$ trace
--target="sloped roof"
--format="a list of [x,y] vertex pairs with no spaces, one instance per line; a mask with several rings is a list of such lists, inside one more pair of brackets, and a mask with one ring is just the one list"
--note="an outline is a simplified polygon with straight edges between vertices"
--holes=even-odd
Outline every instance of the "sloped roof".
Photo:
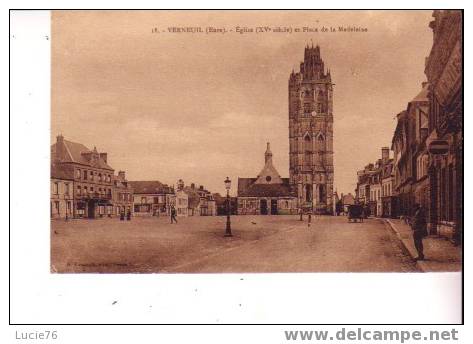
[[67,167],[59,164],[52,164],[51,166],[50,173],[51,178],[58,179],[69,180],[73,180],[73,171],[68,170]]
[[281,178],[283,183],[277,184],[259,184],[255,183],[256,178],[238,178],[238,197],[293,197],[295,196],[291,191],[288,178]]
[[[62,157],[60,157],[62,162],[71,162],[93,167],[105,169],[112,170],[114,169],[106,163],[102,157],[100,157],[93,162],[89,161],[85,156],[84,153],[92,153],[94,152],[82,144],[66,140],[63,140],[65,148],[65,151]],[[51,147],[51,158],[56,156],[57,143],[54,143]],[[96,149],[94,153],[97,153]]]
[[129,185],[134,189],[134,193],[137,194],[169,194],[173,193],[173,191],[171,187],[158,181],[128,181],[128,185]]

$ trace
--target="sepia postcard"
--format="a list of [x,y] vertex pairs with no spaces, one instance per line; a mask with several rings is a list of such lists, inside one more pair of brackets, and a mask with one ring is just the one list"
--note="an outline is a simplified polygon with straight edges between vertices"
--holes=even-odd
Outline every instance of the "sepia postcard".
[[462,272],[463,202],[463,12],[458,10],[404,10],[244,11],[60,10],[51,12],[50,272],[55,273],[268,273],[329,272]]

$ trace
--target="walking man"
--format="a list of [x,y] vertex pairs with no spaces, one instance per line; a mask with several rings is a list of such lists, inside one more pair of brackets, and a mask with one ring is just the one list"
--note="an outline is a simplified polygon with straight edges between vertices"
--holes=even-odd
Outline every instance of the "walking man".
[[172,204],[171,209],[171,223],[172,225],[173,221],[177,224],[176,211],[174,206]]
[[422,206],[415,204],[414,207],[414,215],[411,222],[411,227],[413,231],[413,238],[415,247],[418,253],[418,257],[414,259],[417,261],[424,260],[423,245],[422,239],[428,235],[427,228],[427,224],[425,212]]

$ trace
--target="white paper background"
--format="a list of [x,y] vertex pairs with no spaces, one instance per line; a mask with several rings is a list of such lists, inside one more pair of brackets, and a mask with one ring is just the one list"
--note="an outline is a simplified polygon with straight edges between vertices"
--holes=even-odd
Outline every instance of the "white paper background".
[[[49,215],[50,73],[50,38],[49,12],[13,12],[11,16],[11,138],[11,323],[18,323],[432,323],[457,323],[461,321],[461,292],[460,273],[427,274],[227,274],[203,275],[49,275]],[[176,328],[166,328],[175,338],[192,339],[190,334],[206,330],[194,328],[185,334]],[[226,340],[232,343],[242,339],[243,334],[237,327],[225,328],[229,336]],[[283,340],[282,334],[278,333],[271,342]],[[73,329],[77,336],[68,339],[80,338],[81,329]],[[417,290],[423,290],[423,297],[419,300]],[[465,228],[471,223],[467,217]],[[115,332],[116,338],[122,336]]]

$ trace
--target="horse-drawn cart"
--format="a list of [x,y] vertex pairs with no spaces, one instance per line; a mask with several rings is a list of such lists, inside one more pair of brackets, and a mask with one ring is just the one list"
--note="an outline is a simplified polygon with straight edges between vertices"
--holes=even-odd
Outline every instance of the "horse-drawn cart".
[[357,222],[358,220],[361,222],[363,222],[364,214],[363,206],[361,205],[356,204],[354,205],[350,205],[348,209],[348,221],[351,222]]

